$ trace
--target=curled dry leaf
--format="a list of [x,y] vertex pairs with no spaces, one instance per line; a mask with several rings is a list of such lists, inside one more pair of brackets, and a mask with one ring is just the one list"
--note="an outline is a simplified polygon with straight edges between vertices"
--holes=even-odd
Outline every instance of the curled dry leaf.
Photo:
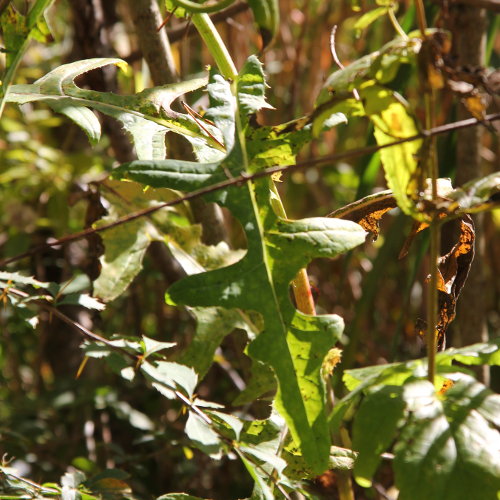
[[474,225],[472,219],[468,214],[464,214],[460,220],[460,232],[458,241],[448,253],[439,259],[438,274],[438,287],[439,295],[438,299],[439,309],[439,321],[436,327],[438,338],[438,350],[443,350],[445,346],[445,334],[448,327],[455,317],[456,313],[456,302],[467,278],[474,256],[474,248],[475,234]]
[[[443,350],[445,346],[445,335],[448,327],[455,317],[457,299],[467,278],[474,255],[474,246],[475,234],[473,221],[468,214],[463,214],[460,219],[460,234],[457,242],[450,251],[439,259],[438,272],[438,293],[439,321],[435,328],[435,332],[438,337],[438,350]],[[330,213],[327,217],[332,217],[350,220],[358,223],[376,239],[379,233],[379,221],[385,213],[397,206],[396,201],[390,189],[366,197]],[[415,221],[411,231],[400,254],[400,258],[406,256],[411,242],[416,234],[428,227],[426,222]],[[426,326],[417,327],[421,335],[425,335]],[[446,217],[446,213],[442,213],[442,217]],[[439,196],[443,199],[447,198]]]
[[376,240],[380,231],[379,223],[384,214],[390,210],[397,207],[396,200],[391,190],[385,190],[365,197],[359,200],[345,206],[327,215],[329,217],[344,219],[353,221],[361,225],[364,229],[372,234],[373,240]]

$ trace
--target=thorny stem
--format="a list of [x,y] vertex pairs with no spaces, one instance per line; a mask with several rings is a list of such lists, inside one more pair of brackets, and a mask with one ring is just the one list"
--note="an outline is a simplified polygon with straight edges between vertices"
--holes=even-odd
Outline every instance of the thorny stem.
[[500,120],[500,112],[486,116],[483,120],[472,118],[440,126],[429,130],[425,130],[416,135],[397,140],[383,145],[375,145],[325,156],[300,162],[294,164],[267,168],[253,174],[249,174],[242,172],[240,176],[234,177],[188,193],[172,201],[159,204],[125,216],[109,224],[87,229],[34,247],[27,251],[12,257],[0,261],[0,267],[8,264],[19,260],[51,247],[66,244],[86,237],[92,234],[105,231],[148,215],[164,208],[174,206],[204,195],[232,186],[241,185],[257,179],[270,176],[274,174],[313,167],[322,167],[334,162],[366,155],[370,155],[380,150],[421,139],[425,139],[438,135],[494,121]]
[[[137,356],[120,347],[115,345],[105,338],[89,330],[79,323],[73,320],[45,300],[39,299],[35,299],[30,302],[58,317],[59,319],[72,327],[85,337],[94,341],[103,343],[109,347],[134,360],[137,360]],[[21,298],[26,299],[30,297],[26,292],[13,288],[8,288],[6,292]]]

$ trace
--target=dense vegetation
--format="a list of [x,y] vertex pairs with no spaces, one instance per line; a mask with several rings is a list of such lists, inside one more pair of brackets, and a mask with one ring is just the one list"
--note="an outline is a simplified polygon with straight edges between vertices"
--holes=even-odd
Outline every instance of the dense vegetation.
[[498,499],[500,490],[500,383],[496,369],[500,362],[499,213],[498,114],[498,19],[486,13],[497,8],[491,1],[455,3],[259,0],[194,2],[187,0],[66,0],[0,1],[2,44],[0,103],[0,290],[1,442],[0,498],[318,499]]

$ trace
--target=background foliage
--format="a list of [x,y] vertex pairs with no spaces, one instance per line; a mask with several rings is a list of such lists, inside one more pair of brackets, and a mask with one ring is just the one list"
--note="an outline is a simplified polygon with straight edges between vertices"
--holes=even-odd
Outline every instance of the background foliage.
[[[396,209],[383,218],[379,238],[362,245],[365,233],[355,223],[317,218],[386,187],[380,156],[386,165],[392,158],[377,154],[287,172],[276,183],[290,220],[308,219],[287,224],[279,221],[267,200],[267,180],[216,192],[209,199],[188,201],[69,244],[47,247],[3,267],[0,360],[2,368],[0,432],[3,453],[2,494],[18,497],[54,496],[157,497],[167,492],[184,491],[207,498],[279,498],[286,490],[312,498],[334,498],[344,471],[354,468],[356,498],[393,498],[396,483],[403,498],[473,498],[475,480],[484,485],[486,498],[495,498],[498,490],[498,397],[481,382],[498,391],[498,376],[494,369],[475,372],[479,382],[462,365],[498,364],[498,342],[437,355],[438,383],[446,377],[456,382],[443,398],[425,379],[425,363],[413,360],[426,352],[414,321],[425,316],[428,235],[419,232],[407,258],[397,259],[413,221]],[[386,59],[371,54],[396,40],[392,14],[407,34],[418,27],[414,3],[279,1],[280,21],[271,2],[237,3],[217,26],[240,73],[238,102],[232,98],[230,85],[212,72],[207,94],[205,64],[216,65],[205,45],[178,12],[167,21],[168,58],[156,64],[144,35],[157,32],[140,24],[136,11],[156,2],[90,2],[75,0],[56,2],[39,18],[47,2],[11,2],[3,11],[3,68],[13,67],[13,56],[31,38],[14,78],[12,92],[3,111],[0,134],[0,258],[7,259],[49,241],[176,198],[180,194],[239,174],[244,164],[248,172],[350,150],[390,139],[371,133],[389,105],[404,107],[392,92],[403,94],[411,110],[407,136],[426,125],[419,75],[412,55],[388,51]],[[298,425],[300,409],[277,397],[280,415],[270,408],[276,386],[265,361],[273,367],[284,388],[296,372],[309,375],[311,357],[293,371],[282,359],[290,340],[275,351],[273,341],[246,345],[263,328],[284,311],[290,312],[287,286],[295,271],[306,264],[321,318],[285,320],[286,329],[324,332],[319,352],[325,354],[337,339],[344,350],[342,365],[328,381],[339,402],[327,421],[323,402]],[[478,321],[461,308],[447,332],[448,346],[459,347],[500,336],[500,290],[498,280],[498,210],[484,213],[476,223],[478,248],[469,288],[479,297],[486,338],[477,338]],[[479,136],[480,174],[492,180],[480,202],[498,195],[498,140],[492,123]],[[438,138],[439,174],[463,185],[467,180],[459,170],[461,137],[454,133]],[[447,86],[441,91],[435,122],[442,125],[462,116],[459,101],[475,97]],[[204,270],[233,269],[211,274],[247,291],[243,299],[228,299],[223,285],[218,294],[203,294]],[[486,46],[482,66],[498,67],[497,17],[490,16],[485,26]],[[329,459],[330,473],[315,461],[313,438],[328,436],[327,424],[335,437]],[[453,30],[454,12],[430,4],[425,12],[432,25]],[[283,304],[257,315],[268,282],[280,284]],[[56,310],[113,343],[85,342]],[[329,85],[343,97],[359,87],[364,109],[351,99],[318,109],[330,100]],[[462,61],[460,79],[478,88],[475,61]],[[78,60],[111,57],[126,60],[130,67],[121,73],[108,60],[62,67]],[[330,33],[338,25],[334,47],[347,71],[333,73]],[[413,201],[392,185],[402,211],[412,213]],[[444,226],[442,255],[456,243],[456,233]],[[61,91],[88,106],[48,98]],[[317,360],[309,384],[320,384],[321,359]],[[194,170],[203,180],[185,177],[195,156],[201,161]],[[182,81],[159,95],[144,89]],[[497,112],[495,95],[478,112]],[[203,132],[189,108],[206,115]],[[271,231],[266,250],[251,248]],[[421,491],[422,477],[433,481],[431,491]],[[57,68],[66,82],[45,76]],[[283,417],[292,428],[291,439],[283,433]],[[477,447],[466,444],[468,432],[477,436]],[[368,76],[385,89],[362,85]],[[392,468],[390,457],[379,458],[389,448],[396,456]],[[253,281],[238,281],[247,268]],[[172,4],[160,4],[163,19]],[[275,31],[275,43],[260,51]],[[424,451],[430,435],[436,447]],[[317,240],[299,237],[316,231]],[[352,446],[342,435],[351,430]],[[357,246],[343,257],[329,258]],[[443,470],[428,477],[439,463]],[[58,309],[39,307],[47,301]],[[255,268],[267,266],[258,278]]]

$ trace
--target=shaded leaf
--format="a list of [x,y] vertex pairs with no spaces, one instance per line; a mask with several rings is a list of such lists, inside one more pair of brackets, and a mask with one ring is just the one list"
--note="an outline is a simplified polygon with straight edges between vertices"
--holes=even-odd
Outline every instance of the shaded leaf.
[[234,405],[243,405],[249,403],[270,392],[275,392],[277,388],[277,381],[271,368],[267,365],[257,360],[252,360],[251,373],[249,382],[244,390],[240,392],[233,402]]
[[405,405],[402,396],[402,387],[387,385],[373,388],[363,400],[357,412],[353,428],[353,448],[359,453],[355,462],[353,474],[358,484],[366,488],[371,486],[371,480],[381,459],[381,454],[387,450],[394,439],[404,412]]
[[462,375],[452,388],[447,391],[442,401],[436,394],[433,386],[429,382],[421,381],[409,384],[405,387],[404,398],[409,410],[408,424],[404,426],[400,437],[395,447],[395,460],[396,484],[400,491],[399,499],[426,500],[467,500],[476,497],[479,490],[482,500],[496,500],[500,484],[500,463],[498,456],[500,445],[500,434],[489,422],[490,408],[494,405],[497,411],[500,407],[500,396],[493,394],[485,387],[471,377]]
[[[161,240],[163,231],[169,232],[172,238],[183,238],[183,243],[188,244],[198,236],[196,229],[181,231],[175,227],[175,217],[173,211],[163,210],[161,214],[157,214],[153,217],[142,217],[117,226],[102,233],[102,240],[105,247],[105,253],[100,257],[101,267],[100,275],[94,283],[94,292],[95,296],[105,301],[113,300],[124,292],[142,268],[142,262],[147,249],[153,240]],[[109,201],[108,215],[97,222],[95,226],[102,226],[113,222],[131,213],[177,197],[175,193],[168,190],[149,190],[145,193],[141,186],[137,183],[108,180],[102,183],[104,190],[103,196]]]

